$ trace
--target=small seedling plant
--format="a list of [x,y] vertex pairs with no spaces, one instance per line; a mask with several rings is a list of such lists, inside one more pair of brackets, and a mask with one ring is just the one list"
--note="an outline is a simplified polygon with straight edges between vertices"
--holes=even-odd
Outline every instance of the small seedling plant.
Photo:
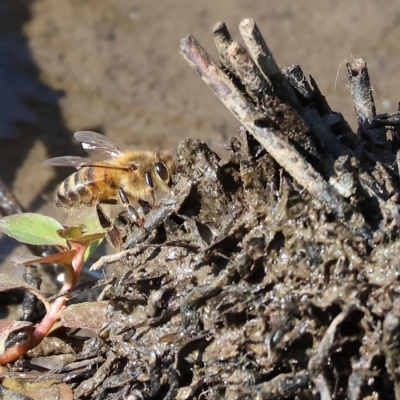
[[[0,274],[0,291],[5,291],[13,289],[22,289],[37,297],[43,303],[46,312],[42,320],[36,326],[32,322],[14,320],[0,321],[0,366],[14,361],[23,356],[41,342],[57,324],[71,328],[87,328],[97,331],[99,321],[95,322],[97,326],[91,326],[92,319],[88,318],[96,304],[88,303],[86,308],[80,304],[79,307],[67,306],[70,294],[77,284],[85,263],[103,239],[105,235],[105,229],[101,228],[94,220],[93,216],[84,217],[80,224],[70,227],[66,227],[53,218],[34,213],[24,213],[8,216],[0,219],[0,231],[25,244],[43,246],[53,246],[57,249],[56,253],[42,257],[36,257],[16,258],[11,261],[17,266],[27,266],[41,264],[57,264],[63,267],[65,272],[65,278],[58,295],[48,298],[36,287],[24,281],[6,274]],[[13,342],[11,339],[17,335],[23,339]],[[82,327],[82,320],[86,321]]]

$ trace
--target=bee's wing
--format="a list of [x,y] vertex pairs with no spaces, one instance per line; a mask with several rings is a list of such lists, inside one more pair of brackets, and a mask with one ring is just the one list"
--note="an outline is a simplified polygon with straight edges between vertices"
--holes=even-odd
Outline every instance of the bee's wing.
[[86,158],[75,156],[63,156],[61,157],[57,157],[46,160],[43,164],[45,166],[73,167],[77,169],[84,167],[97,167],[113,169],[130,170],[134,167],[127,167],[117,166],[104,162],[100,161],[96,161]]
[[82,143],[82,148],[90,154],[94,154],[101,157],[105,155],[109,157],[115,157],[123,153],[124,150],[111,140],[104,136],[98,133],[90,131],[79,131],[74,133],[75,139]]
[[45,166],[51,166],[70,167],[74,167],[78,169],[86,165],[91,160],[76,156],[63,156],[61,157],[57,157],[46,160],[43,164]]

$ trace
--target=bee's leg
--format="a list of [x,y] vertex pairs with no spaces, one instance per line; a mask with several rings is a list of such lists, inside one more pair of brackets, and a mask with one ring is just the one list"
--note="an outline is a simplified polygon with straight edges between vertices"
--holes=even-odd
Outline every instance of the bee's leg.
[[123,189],[122,188],[118,188],[118,192],[120,199],[122,203],[126,209],[129,219],[134,222],[138,224],[139,227],[144,228],[144,224],[143,220],[131,204],[130,204],[128,199]]
[[156,198],[153,181],[150,173],[146,171],[145,176],[146,184],[151,188],[150,192],[152,200],[152,207],[153,209],[157,208],[156,199]]
[[123,244],[123,239],[120,232],[119,231],[116,226],[112,223],[110,219],[105,213],[103,209],[100,205],[101,204],[97,204],[96,209],[99,221],[102,227],[102,228],[107,229],[107,237],[109,241],[113,247],[118,248]]
[[112,224],[110,219],[105,213],[103,209],[99,203],[97,204],[96,205],[96,211],[98,219],[100,224],[103,229],[109,229],[111,225]]

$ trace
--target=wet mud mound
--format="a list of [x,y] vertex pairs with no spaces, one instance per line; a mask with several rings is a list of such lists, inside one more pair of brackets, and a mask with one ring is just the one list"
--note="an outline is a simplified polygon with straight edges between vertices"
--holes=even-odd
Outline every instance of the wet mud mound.
[[354,133],[340,114],[332,111],[312,78],[309,84],[298,65],[279,70],[253,20],[243,20],[240,27],[247,49],[231,39],[224,24],[216,24],[213,34],[221,59],[221,65],[215,63],[192,37],[185,38],[180,46],[183,55],[241,123],[239,138],[232,138],[227,147],[229,155],[223,160],[205,144],[195,140],[185,140],[178,145],[176,184],[170,194],[161,200],[159,207],[146,214],[144,228],[128,228],[124,249],[115,255],[102,257],[93,267],[98,268],[113,262],[114,270],[102,300],[106,306],[106,317],[98,338],[87,340],[72,362],[52,372],[73,387],[76,398],[87,399],[384,399],[400,399],[399,374],[400,325],[399,280],[399,176],[396,155],[400,147],[397,114],[376,115],[365,61],[357,55],[346,65],[358,122],[358,131]]
[[[177,150],[177,183],[170,197],[164,198],[159,209],[151,212],[146,219],[148,236],[139,229],[128,234],[125,251],[119,255],[121,266],[116,269],[109,304],[109,325],[102,333],[104,341],[93,344],[97,357],[100,351],[106,361],[94,375],[75,390],[79,396],[117,398],[130,394],[139,398],[188,399],[197,398],[330,399],[395,398],[397,387],[399,311],[397,299],[398,284],[399,224],[398,202],[399,180],[396,156],[399,146],[396,129],[396,115],[376,116],[365,61],[356,55],[346,66],[359,124],[358,132],[354,134],[341,115],[332,111],[313,80],[309,85],[298,65],[276,70],[253,21],[246,20],[241,23],[242,34],[251,54],[231,38],[224,24],[216,24],[214,35],[223,66],[216,65],[195,40],[189,36],[182,41],[181,51],[205,81],[242,123],[239,139],[233,138],[227,147],[230,155],[223,161],[202,142],[190,140],[181,142]],[[98,266],[115,261],[116,257],[99,261]]]

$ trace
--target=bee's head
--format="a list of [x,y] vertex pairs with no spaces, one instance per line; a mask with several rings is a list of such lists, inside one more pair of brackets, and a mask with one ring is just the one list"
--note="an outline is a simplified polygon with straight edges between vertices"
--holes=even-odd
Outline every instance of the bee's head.
[[172,154],[167,152],[163,152],[158,154],[157,161],[153,163],[155,179],[160,183],[160,187],[166,189],[170,188],[173,184],[173,176],[175,172],[175,160]]

